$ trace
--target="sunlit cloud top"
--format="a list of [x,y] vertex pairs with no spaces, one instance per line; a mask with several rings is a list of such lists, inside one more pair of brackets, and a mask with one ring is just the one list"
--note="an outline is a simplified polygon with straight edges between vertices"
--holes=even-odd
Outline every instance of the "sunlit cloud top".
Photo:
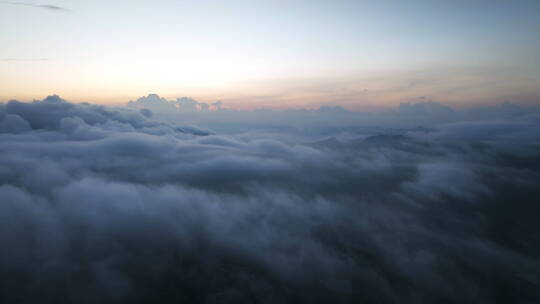
[[519,103],[538,104],[540,99],[540,2],[535,1],[169,1],[98,1],[0,2],[0,100],[40,98],[53,92],[73,100],[109,103],[122,102],[153,92],[172,98],[187,95],[203,100],[226,100],[228,104],[238,108],[269,107],[306,107],[324,104],[339,104],[352,108],[367,106],[382,107],[406,101],[435,100],[458,105],[496,103],[507,100]]

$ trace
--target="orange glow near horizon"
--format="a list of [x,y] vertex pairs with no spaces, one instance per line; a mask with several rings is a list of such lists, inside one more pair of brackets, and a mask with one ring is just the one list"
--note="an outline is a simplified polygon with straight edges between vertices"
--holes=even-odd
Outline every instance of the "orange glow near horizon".
[[[56,94],[67,100],[75,102],[86,102],[116,106],[124,105],[129,101],[153,93],[157,94],[169,100],[184,96],[190,97],[202,102],[223,101],[226,108],[244,109],[269,108],[279,109],[292,108],[316,108],[323,105],[340,106],[353,110],[360,110],[392,107],[405,102],[413,102],[436,101],[456,107],[463,107],[486,104],[497,104],[507,101],[528,105],[536,105],[540,96],[540,78],[531,75],[518,77],[512,74],[492,73],[481,70],[455,70],[444,73],[408,71],[397,73],[371,73],[371,75],[353,75],[346,77],[323,77],[279,79],[247,81],[233,81],[219,84],[174,86],[172,79],[170,86],[150,85],[132,85],[119,79],[102,78],[98,81],[82,81],[53,76],[44,81],[35,76],[27,77],[26,82],[21,79],[5,77],[0,78],[0,101],[14,99],[26,101],[42,99],[49,95]],[[147,82],[152,83],[150,76]]]
[[197,1],[160,1],[159,5],[146,1],[137,1],[136,5],[128,1],[71,1],[57,5],[59,9],[51,10],[44,6],[3,1],[0,12],[0,102],[11,99],[34,100],[54,93],[70,101],[120,105],[153,92],[170,99],[187,96],[206,102],[223,100],[225,107],[242,109],[265,108],[314,108],[324,105],[339,105],[352,110],[391,107],[404,102],[435,101],[459,108],[479,104],[496,104],[506,100],[520,104],[540,104],[539,21],[536,4],[516,5],[510,2],[497,2],[489,12],[480,4],[470,3],[466,9],[449,1],[436,4],[395,2],[382,5],[377,1],[256,1],[247,5],[242,1],[220,1],[210,4]]

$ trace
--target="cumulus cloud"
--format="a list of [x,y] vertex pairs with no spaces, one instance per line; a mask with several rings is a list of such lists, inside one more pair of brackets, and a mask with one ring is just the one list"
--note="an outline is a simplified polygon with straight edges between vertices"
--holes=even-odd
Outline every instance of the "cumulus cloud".
[[248,111],[229,109],[225,107],[222,102],[209,103],[199,102],[193,99],[185,97],[170,101],[155,94],[151,94],[128,103],[128,108],[141,109],[150,109],[164,119],[175,121],[186,121],[192,124],[201,125],[219,130],[223,133],[236,133],[248,130],[276,130],[280,133],[288,132],[299,133],[306,135],[333,135],[337,132],[350,132],[357,133],[365,129],[367,133],[372,133],[375,129],[386,130],[393,128],[398,130],[422,127],[427,131],[431,127],[447,123],[502,120],[516,120],[534,115],[540,115],[540,107],[524,107],[508,102],[502,104],[498,106],[480,106],[461,110],[457,110],[436,102],[405,103],[396,108],[371,112],[353,112],[338,106],[331,107],[323,106],[317,109],[288,109],[284,110],[264,109],[259,109]]
[[[380,128],[350,129],[348,137],[338,136],[341,131],[324,125],[330,131],[316,136],[294,138],[286,134],[227,132],[202,124],[196,127],[172,117],[160,121],[161,112],[135,102],[128,109],[69,103],[55,96],[30,103],[11,101],[0,106],[0,246],[10,249],[0,251],[0,301],[7,303],[63,302],[114,303],[123,302],[248,303],[428,303],[451,302],[480,303],[507,302],[525,303],[540,300],[539,237],[540,165],[538,158],[540,120],[534,116],[484,114],[486,119],[444,120],[425,128],[401,128],[380,123]],[[173,103],[193,113],[226,111],[206,108],[190,99],[179,99]],[[355,114],[339,109],[323,109],[316,119]],[[168,108],[169,102],[154,95],[149,102]],[[404,114],[387,113],[377,115],[417,115],[418,109],[405,107]],[[447,116],[450,110],[435,108],[433,116]],[[419,111],[430,114],[436,104]],[[234,127],[246,131],[253,123]]]

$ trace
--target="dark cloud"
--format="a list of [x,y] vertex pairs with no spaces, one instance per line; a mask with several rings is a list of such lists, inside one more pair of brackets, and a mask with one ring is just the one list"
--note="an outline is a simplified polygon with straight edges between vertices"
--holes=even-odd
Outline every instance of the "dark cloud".
[[[540,300],[539,236],[540,166],[538,151],[540,121],[537,116],[520,113],[494,119],[433,123],[428,127],[398,129],[383,124],[343,136],[339,131],[333,136],[292,137],[285,133],[246,132],[224,135],[218,128],[211,132],[159,120],[160,112],[68,103],[54,96],[30,103],[11,101],[0,106],[0,245],[10,250],[0,250],[0,301],[4,303],[67,302],[98,303],[138,302],[231,303],[531,303]],[[400,115],[431,115],[431,122],[455,111],[429,105],[424,109],[405,107]],[[342,109],[322,109],[319,119],[341,115]],[[190,112],[203,111],[190,98],[176,101],[191,106]]]

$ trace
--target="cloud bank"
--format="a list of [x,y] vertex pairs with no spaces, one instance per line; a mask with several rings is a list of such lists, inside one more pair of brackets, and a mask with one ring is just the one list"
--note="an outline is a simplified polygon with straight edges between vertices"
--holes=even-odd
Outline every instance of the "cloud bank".
[[540,107],[524,107],[508,102],[503,103],[498,106],[481,106],[460,110],[454,109],[436,102],[404,103],[397,108],[368,112],[353,112],[338,106],[323,106],[317,109],[290,109],[286,110],[258,109],[251,111],[238,110],[226,108],[222,102],[206,103],[185,97],[170,101],[155,94],[151,94],[128,103],[127,107],[135,109],[148,109],[157,114],[160,118],[175,121],[184,121],[226,132],[236,133],[248,130],[277,130],[282,133],[284,128],[295,133],[308,133],[333,135],[333,133],[350,131],[355,133],[368,128],[370,133],[375,129],[407,129],[420,127],[427,128],[449,123],[502,120],[516,120],[533,115],[540,115]]
[[[173,115],[162,120],[155,109],[109,108],[88,104],[73,104],[54,96],[30,103],[11,101],[0,105],[0,245],[7,250],[0,250],[0,301],[4,303],[120,303],[176,302],[191,303],[531,303],[540,300],[539,230],[540,172],[540,116],[533,113],[511,113],[510,109],[487,109],[473,118],[448,120],[448,109],[437,115],[438,105],[405,106],[380,117],[425,117],[431,124],[419,128],[399,127],[378,117],[379,128],[349,128],[349,120],[341,130],[333,120],[341,109],[311,111],[295,116],[281,116],[282,123],[299,127],[300,121],[287,119],[300,117],[308,126],[317,125],[319,130],[312,136],[291,137],[288,131],[269,133],[252,129],[249,114],[234,127],[245,131],[225,132],[200,123],[197,128]],[[226,109],[206,109],[185,98],[178,102],[208,114],[229,113]]]

